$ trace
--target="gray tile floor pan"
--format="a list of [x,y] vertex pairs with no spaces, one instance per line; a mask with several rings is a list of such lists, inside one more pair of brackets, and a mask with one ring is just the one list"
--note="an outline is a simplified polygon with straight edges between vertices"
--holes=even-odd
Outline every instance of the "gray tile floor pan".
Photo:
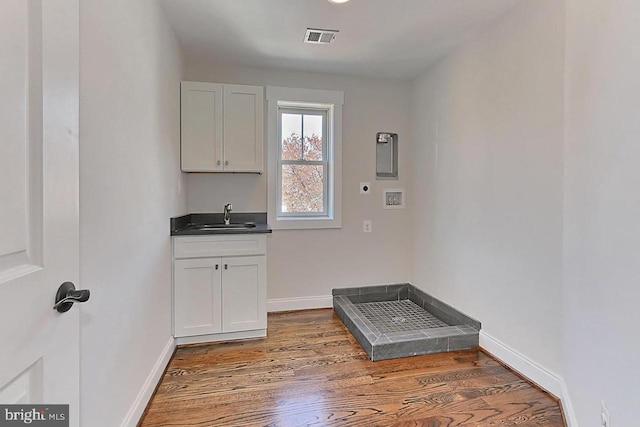
[[479,337],[480,323],[414,287],[408,284],[368,287],[333,289],[334,310],[373,361],[403,357],[477,348]]

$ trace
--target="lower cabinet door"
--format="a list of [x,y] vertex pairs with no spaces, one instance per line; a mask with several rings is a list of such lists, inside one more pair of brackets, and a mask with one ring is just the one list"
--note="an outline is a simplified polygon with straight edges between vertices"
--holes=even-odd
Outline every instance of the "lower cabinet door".
[[222,332],[222,308],[221,295],[222,269],[221,258],[204,258],[200,259],[191,259],[175,260],[174,269],[174,336],[179,337],[218,333]]
[[222,320],[224,332],[231,332],[261,329],[266,329],[267,325],[266,300],[266,256],[254,256],[252,257],[229,257],[222,258],[223,269],[222,274],[222,293],[223,315]]

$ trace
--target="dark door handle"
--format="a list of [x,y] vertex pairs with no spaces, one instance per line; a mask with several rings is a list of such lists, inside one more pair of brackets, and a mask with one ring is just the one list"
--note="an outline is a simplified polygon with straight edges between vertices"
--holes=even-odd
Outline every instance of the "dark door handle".
[[61,313],[68,311],[73,305],[76,302],[80,303],[85,302],[90,298],[90,290],[76,290],[74,284],[70,282],[64,282],[58,289],[56,295],[54,309]]

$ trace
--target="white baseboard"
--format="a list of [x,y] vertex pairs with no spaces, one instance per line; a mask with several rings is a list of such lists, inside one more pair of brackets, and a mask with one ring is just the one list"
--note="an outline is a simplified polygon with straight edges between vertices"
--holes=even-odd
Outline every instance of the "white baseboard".
[[172,356],[176,346],[174,338],[170,338],[153,367],[137,396],[120,426],[123,427],[135,427],[139,422],[152,395],[164,372],[164,371]]
[[241,331],[237,332],[201,335],[184,337],[178,337],[175,339],[177,345],[183,345],[213,342],[222,342],[258,338],[263,338],[267,336],[267,329],[258,329],[260,330]]
[[563,379],[558,375],[550,371],[483,331],[480,331],[479,337],[480,347],[490,353],[502,362],[557,398],[560,399],[564,414],[568,427],[578,427],[574,411],[570,400],[568,391]]
[[561,385],[562,395],[561,400],[562,404],[562,408],[565,416],[565,420],[567,424],[567,427],[579,427],[572,403],[570,397],[569,392],[564,380],[561,380]]
[[274,312],[298,310],[325,308],[329,308],[333,307],[333,298],[330,294],[329,296],[320,296],[304,297],[292,298],[270,299],[267,302],[267,312]]
[[561,379],[558,375],[548,370],[485,332],[481,331],[479,336],[480,346],[504,363],[556,397],[560,398],[562,396]]

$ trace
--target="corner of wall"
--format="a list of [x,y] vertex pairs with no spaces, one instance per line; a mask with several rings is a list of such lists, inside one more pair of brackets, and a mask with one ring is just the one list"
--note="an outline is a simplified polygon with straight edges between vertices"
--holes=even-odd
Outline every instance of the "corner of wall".
[[561,396],[560,396],[562,407],[564,417],[568,427],[579,427],[575,411],[571,400],[569,391],[564,379],[561,378]]
[[576,416],[565,381],[561,376],[548,370],[526,356],[485,332],[481,330],[480,335],[480,347],[488,353],[512,369],[555,397],[559,399],[564,417],[568,427],[578,427]]
[[138,425],[163,375],[176,349],[175,339],[171,336],[155,363],[121,424],[121,427],[134,427]]

